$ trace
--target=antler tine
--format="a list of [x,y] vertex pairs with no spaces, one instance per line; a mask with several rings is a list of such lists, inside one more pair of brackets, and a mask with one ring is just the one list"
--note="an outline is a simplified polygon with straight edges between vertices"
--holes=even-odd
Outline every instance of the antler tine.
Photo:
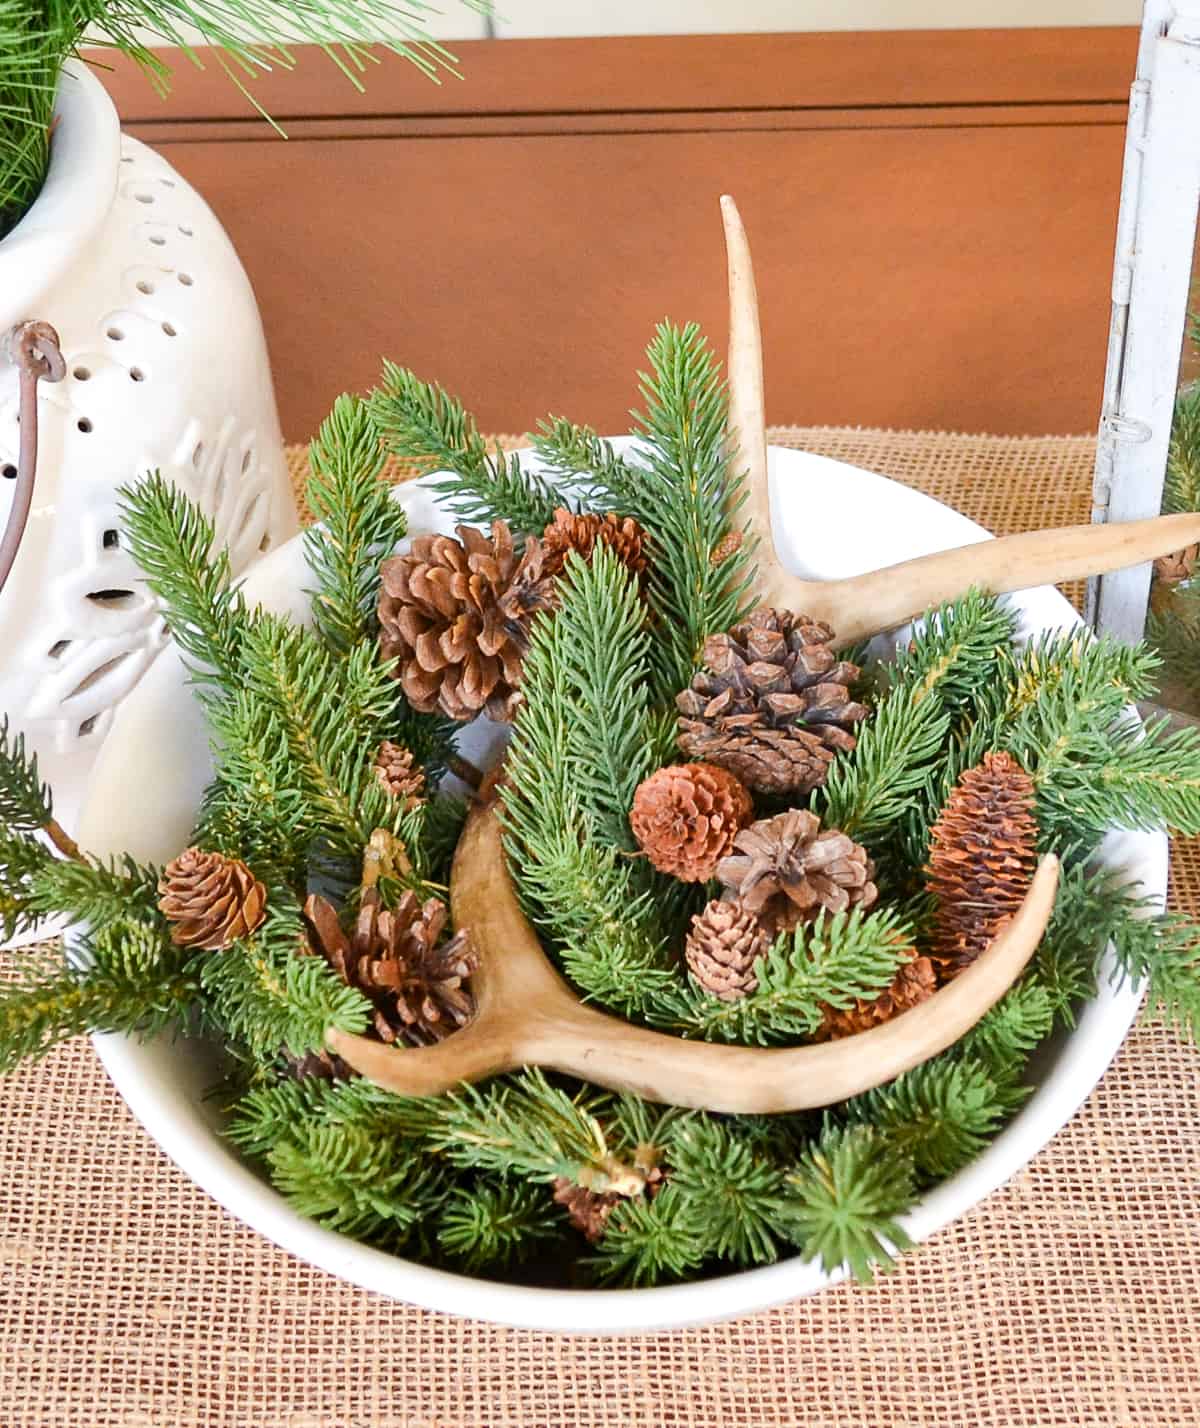
[[749,243],[735,200],[727,194],[720,199],[727,255],[729,307],[729,344],[727,370],[729,395],[728,450],[732,469],[746,474],[746,502],[737,515],[757,541],[759,565],[778,564],[772,533],[768,470],[761,333],[756,285]]

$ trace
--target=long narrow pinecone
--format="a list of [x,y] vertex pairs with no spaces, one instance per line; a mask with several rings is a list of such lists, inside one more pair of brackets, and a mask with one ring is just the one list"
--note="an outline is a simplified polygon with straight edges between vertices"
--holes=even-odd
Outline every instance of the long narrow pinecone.
[[335,907],[316,893],[305,902],[304,915],[313,949],[323,955],[341,979],[363,992],[374,1006],[373,1027],[379,1038],[389,1043],[398,1039],[415,1046],[433,1044],[469,1022],[474,1013],[474,1001],[466,982],[479,963],[467,932],[461,931],[442,942],[448,914],[444,904],[433,898],[421,904],[414,893],[407,890],[393,909],[385,908],[375,887],[363,892],[359,914],[350,937],[342,930]]
[[738,833],[733,842],[733,851],[718,864],[715,875],[727,890],[726,897],[738,899],[744,909],[755,915],[770,937],[816,918],[822,910],[834,913],[859,905],[866,912],[877,900],[874,864],[865,849],[837,829],[821,830],[819,818],[805,810],[792,810],[752,824]]
[[981,764],[963,773],[932,830],[927,884],[937,903],[930,953],[944,980],[955,977],[984,952],[1003,925],[1020,907],[1036,869],[1038,827],[1034,812],[1035,792],[1033,781],[1016,759],[1006,753],[988,753]]
[[389,558],[382,564],[379,609],[381,651],[386,658],[398,660],[397,674],[408,702],[421,714],[440,710],[453,720],[468,721],[485,711],[494,721],[510,721],[516,709],[527,623],[535,609],[540,547],[535,540],[527,546],[524,558],[516,551],[509,526],[496,520],[489,535],[466,525],[457,527],[458,540],[441,534],[415,537],[408,554]]
[[782,610],[759,607],[741,624],[725,634],[710,636],[703,650],[703,667],[676,702],[680,713],[678,743],[685,756],[726,767],[751,789],[776,795],[805,794],[823,784],[834,755],[856,748],[854,728],[869,712],[851,697],[849,688],[861,673],[856,665],[839,659],[832,649],[834,633],[828,625]]

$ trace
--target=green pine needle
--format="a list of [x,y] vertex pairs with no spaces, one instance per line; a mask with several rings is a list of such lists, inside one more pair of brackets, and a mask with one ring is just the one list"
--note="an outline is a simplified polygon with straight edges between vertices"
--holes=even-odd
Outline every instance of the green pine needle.
[[26,751],[24,734],[11,734],[8,717],[0,717],[0,826],[12,833],[31,833],[46,827],[54,816],[50,790],[40,779],[36,756]]
[[1006,1077],[998,1077],[987,1065],[965,1054],[942,1055],[915,1068],[888,1084],[848,1101],[844,1109],[851,1124],[868,1130],[881,1141],[881,1154],[890,1161],[911,1162],[922,1184],[932,1184],[951,1175],[978,1156],[1016,1108],[1022,1098]]
[[893,1251],[908,1249],[912,1243],[897,1219],[911,1208],[915,1198],[912,1167],[903,1154],[894,1151],[881,1130],[866,1126],[828,1127],[797,1168],[785,1178],[787,1198],[783,1225],[806,1257],[816,1259],[829,1274],[845,1266],[858,1281],[870,1284],[876,1267],[891,1270],[894,1266]]
[[215,527],[196,505],[156,471],[119,492],[131,552],[152,591],[163,602],[174,640],[191,659],[194,675],[203,680],[218,680],[227,691],[239,685],[241,639],[246,614],[240,593],[230,588],[230,563],[227,549],[214,549]]
[[360,642],[376,637],[381,562],[407,533],[407,517],[381,478],[385,458],[380,436],[363,401],[345,394],[338,398],[309,448],[310,473],[306,500],[320,525],[309,527],[304,534],[306,561],[318,584],[312,600],[313,619],[330,649],[344,655]]
[[781,935],[756,965],[757,988],[746,995],[726,1002],[694,986],[677,1004],[675,1024],[691,1035],[738,1044],[778,1044],[812,1036],[821,1026],[826,1005],[844,1009],[856,999],[873,1000],[893,979],[910,943],[910,930],[896,909],[882,909],[865,914],[858,907],[834,914],[823,911],[813,922]]
[[371,1008],[360,992],[340,981],[327,962],[307,950],[297,905],[286,887],[268,884],[267,918],[255,934],[221,951],[198,953],[190,968],[198,980],[207,1017],[213,1025],[244,1045],[257,1057],[272,1060],[285,1048],[296,1056],[323,1049],[325,1032],[329,1027],[358,1034],[365,1030]]
[[508,1270],[527,1259],[540,1248],[562,1236],[563,1216],[544,1188],[510,1181],[489,1182],[477,1180],[455,1186],[438,1215],[438,1244],[464,1273],[497,1272]]
[[393,455],[416,466],[422,474],[442,473],[434,488],[463,521],[477,523],[505,520],[517,533],[540,534],[563,502],[550,485],[535,474],[524,473],[515,458],[506,457],[501,450],[489,452],[474,421],[458,401],[437,384],[423,382],[408,370],[386,361],[380,386],[369,395],[368,406],[371,419]]

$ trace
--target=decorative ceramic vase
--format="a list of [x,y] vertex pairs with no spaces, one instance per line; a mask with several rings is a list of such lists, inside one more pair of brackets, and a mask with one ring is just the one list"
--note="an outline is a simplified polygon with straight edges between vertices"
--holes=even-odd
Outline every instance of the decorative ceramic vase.
[[[821,1290],[838,1278],[799,1258],[695,1282],[647,1289],[586,1291],[527,1287],[443,1271],[364,1245],[304,1218],[243,1160],[219,1131],[220,1113],[208,1091],[219,1073],[216,1049],[209,1042],[166,1037],[147,1043],[113,1034],[93,1038],[115,1085],[153,1137],[188,1175],[233,1213],[290,1251],[357,1285],[422,1306],[512,1325],[576,1332],[638,1332],[713,1321]],[[126,703],[97,764],[78,833],[84,848],[102,857],[127,852],[146,862],[163,864],[187,845],[212,767],[206,722],[176,651],[170,648]],[[917,491],[860,469],[802,452],[772,448],[769,454],[774,531],[780,558],[787,570],[812,579],[839,579],[902,560],[989,539],[982,527]],[[1076,1111],[1114,1055],[1137,1012],[1141,990],[1111,977],[1111,952],[1103,965],[1096,996],[1080,1009],[1073,1030],[1056,1032],[1039,1050],[1032,1072],[1036,1088],[1018,1114],[973,1162],[922,1197],[901,1223],[914,1241],[924,1239],[963,1214],[1021,1169]],[[1166,885],[1167,842],[1165,833],[1113,830],[1102,842],[1096,862],[1161,906]],[[303,542],[297,539],[264,560],[245,581],[248,600],[303,622],[310,616]],[[1006,598],[1018,616],[1019,640],[1046,630],[1081,627],[1078,615],[1055,589],[1043,586]],[[411,535],[452,531],[455,522],[425,480],[397,488]],[[496,763],[507,735],[503,727],[481,718],[461,731],[461,752],[483,769]]]
[[[0,245],[0,340],[19,322],[40,318],[56,328],[67,367],[63,381],[38,386],[39,453],[32,509],[14,569],[0,596],[0,710],[37,753],[42,774],[55,791],[59,821],[71,827],[93,758],[119,705],[167,640],[163,618],[140,580],[120,531],[119,487],[156,468],[187,492],[215,522],[218,545],[228,545],[235,573],[297,529],[263,334],[250,284],[222,227],[200,196],[148,147],[120,134],[115,110],[102,86],[81,64],[70,64],[62,75],[49,174],[36,203]],[[0,355],[0,531],[4,529],[15,492],[19,434],[17,369]]]

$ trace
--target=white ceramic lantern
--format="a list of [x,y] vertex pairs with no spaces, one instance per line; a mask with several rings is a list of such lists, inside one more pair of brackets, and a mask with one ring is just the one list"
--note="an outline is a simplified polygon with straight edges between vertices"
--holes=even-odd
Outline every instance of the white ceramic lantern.
[[[69,65],[62,78],[48,179],[34,206],[0,245],[0,341],[20,322],[43,319],[57,331],[66,368],[63,380],[37,387],[38,458],[31,511],[14,568],[0,596],[0,709],[38,754],[42,774],[55,791],[59,820],[70,828],[95,753],[108,730],[114,711],[168,639],[164,620],[140,579],[120,528],[118,489],[155,468],[185,490],[215,522],[218,546],[228,546],[235,574],[297,529],[263,334],[252,290],[227,235],[201,197],[154,151],[120,133],[116,114],[102,86],[82,65]],[[6,355],[0,355],[0,532],[5,528],[18,484],[18,372]]]

